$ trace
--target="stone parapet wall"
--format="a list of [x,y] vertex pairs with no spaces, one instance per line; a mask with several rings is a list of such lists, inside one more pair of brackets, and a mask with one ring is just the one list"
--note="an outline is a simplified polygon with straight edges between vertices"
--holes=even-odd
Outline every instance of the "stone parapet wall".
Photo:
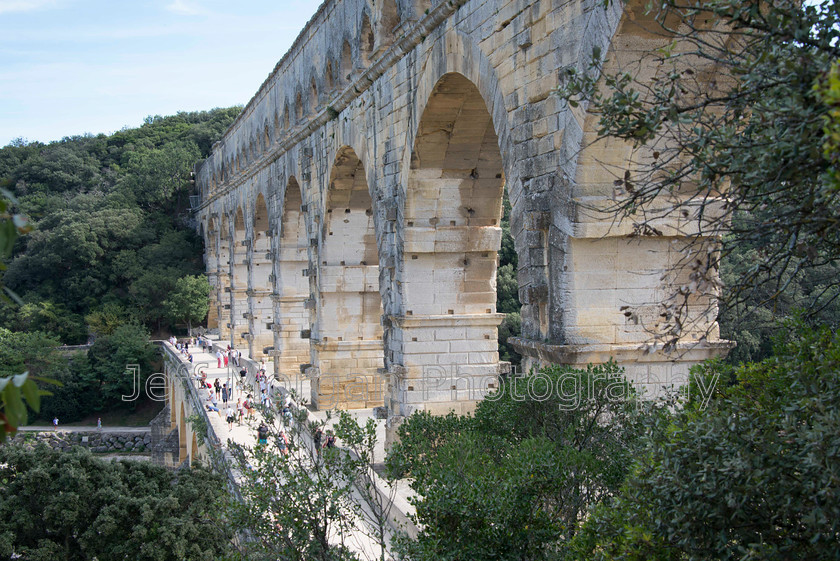
[[130,452],[151,454],[151,431],[140,434],[133,432],[119,432],[99,431],[95,430],[84,432],[51,431],[37,432],[20,432],[12,438],[12,442],[33,446],[39,443],[44,443],[54,449],[65,450],[74,447],[86,448],[95,453],[126,453]]

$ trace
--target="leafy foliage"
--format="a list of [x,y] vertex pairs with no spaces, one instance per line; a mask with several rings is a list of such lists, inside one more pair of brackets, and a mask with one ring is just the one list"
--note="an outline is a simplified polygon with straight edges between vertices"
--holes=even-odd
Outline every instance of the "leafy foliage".
[[[48,420],[57,417],[64,422],[74,422],[96,413],[119,408],[134,409],[144,401],[143,392],[136,401],[124,401],[122,396],[132,396],[136,393],[135,383],[142,390],[150,374],[155,371],[157,357],[156,350],[149,342],[148,332],[140,325],[130,323],[117,326],[109,335],[99,337],[86,353],[78,352],[66,358],[60,356],[45,342],[33,347],[33,352],[46,356],[57,357],[56,366],[49,375],[63,385],[52,390],[54,394],[43,399],[41,417]],[[127,370],[127,365],[139,365],[137,381]],[[13,334],[18,337],[24,334]]]
[[225,491],[220,477],[198,468],[175,473],[146,462],[108,462],[94,458],[88,451],[78,448],[68,451],[54,451],[43,445],[33,450],[27,450],[20,446],[0,446],[0,479],[3,483],[3,492],[0,496],[0,556],[7,558],[81,560],[85,559],[192,560],[213,560],[227,552],[231,534],[213,515]]
[[[14,244],[13,258],[2,280],[27,302],[22,308],[4,308],[0,325],[13,329],[40,329],[55,335],[68,345],[87,341],[86,317],[96,323],[95,332],[113,329],[113,307],[105,309],[110,305],[133,311],[131,315],[151,328],[160,329],[170,320],[162,303],[181,277],[202,273],[201,242],[190,227],[188,201],[190,172],[194,163],[208,154],[211,145],[239,113],[237,108],[150,118],[141,128],[128,129],[109,135],[74,137],[48,144],[17,142],[0,150],[0,185],[16,195],[19,208],[33,219],[34,230]],[[6,237],[3,246],[11,252],[12,244]]]
[[559,548],[576,534],[580,520],[589,507],[617,490],[624,480],[638,432],[635,410],[628,398],[633,394],[614,363],[581,371],[551,366],[534,375],[510,379],[497,393],[479,404],[474,417],[455,416],[436,417],[424,412],[412,414],[399,428],[400,441],[393,446],[387,462],[393,476],[408,476],[419,498],[415,500],[417,521],[422,529],[417,541],[403,539],[401,547],[405,559],[554,559]]
[[519,301],[517,273],[518,259],[510,229],[510,219],[511,205],[509,199],[505,194],[503,201],[503,214],[501,222],[502,234],[502,241],[499,253],[499,265],[497,271],[497,312],[507,314],[498,331],[498,337],[500,360],[507,361],[517,365],[521,363],[521,357],[513,347],[507,343],[508,337],[515,337],[520,335],[521,331],[520,301]]
[[[686,224],[684,234],[693,240],[693,251],[687,251],[683,265],[691,282],[674,288],[674,296],[665,302],[660,325],[648,326],[672,342],[679,337],[688,318],[688,302],[698,294],[716,296],[722,289],[717,279],[718,269],[730,262],[724,302],[732,319],[760,309],[773,313],[777,300],[795,300],[811,316],[829,317],[825,310],[840,294],[835,261],[840,255],[840,227],[835,142],[837,108],[836,63],[840,33],[840,11],[835,0],[816,3],[720,0],[679,2],[666,0],[648,8],[655,24],[649,32],[674,39],[670,45],[644,55],[640,67],[658,69],[642,83],[627,72],[602,73],[601,52],[594,52],[592,68],[573,75],[560,92],[571,104],[583,103],[598,119],[598,135],[623,139],[636,150],[623,175],[616,180],[617,199],[606,211],[632,221],[640,235],[662,235],[661,222],[665,216],[681,216]],[[713,251],[706,242],[725,233],[721,252]],[[743,265],[736,260],[747,252],[751,255]],[[797,283],[814,290],[789,290]]]
[[209,297],[210,287],[207,277],[202,276],[188,276],[178,279],[174,289],[163,303],[166,312],[173,321],[187,321],[191,333],[193,323],[203,321],[206,317],[209,310]]
[[709,366],[707,374],[734,380],[733,385],[721,387],[709,409],[701,412],[696,404],[676,413],[666,422],[652,426],[646,452],[640,455],[633,472],[616,498],[596,509],[577,540],[576,547],[582,559],[840,559],[840,387],[840,336],[827,329],[813,330],[789,327],[787,339],[765,360],[735,368],[718,363]]
[[[379,545],[379,558],[386,561],[386,530],[389,505],[388,498],[373,494],[373,451],[377,444],[375,422],[371,419],[363,426],[345,412],[339,412],[339,420],[331,430],[340,440],[341,447],[315,447],[313,436],[321,424],[308,421],[306,409],[297,410],[279,429],[272,410],[260,407],[267,420],[268,435],[267,443],[254,446],[232,445],[244,479],[240,489],[244,500],[232,502],[229,514],[235,528],[254,532],[260,539],[243,545],[243,553],[250,559],[268,559],[286,561],[351,561],[359,558],[348,545],[352,543],[355,533],[364,532]],[[321,445],[326,443],[328,433],[325,429]],[[331,421],[333,413],[328,413],[327,421]]]
[[27,424],[29,417],[27,406],[37,413],[41,408],[41,398],[50,393],[38,387],[37,381],[53,382],[56,375],[64,365],[63,361],[52,348],[56,345],[56,341],[41,332],[23,333],[14,333],[0,327],[0,393],[3,407],[0,416],[0,442],[5,440],[7,433],[14,433],[19,426]]

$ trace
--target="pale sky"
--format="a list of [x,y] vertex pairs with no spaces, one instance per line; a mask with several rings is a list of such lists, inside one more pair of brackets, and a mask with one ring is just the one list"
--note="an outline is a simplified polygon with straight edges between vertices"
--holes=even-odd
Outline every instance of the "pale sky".
[[83,133],[111,133],[126,126],[139,127],[146,116],[215,108],[247,103],[320,5],[321,0],[0,0],[0,147],[18,137],[45,142]]

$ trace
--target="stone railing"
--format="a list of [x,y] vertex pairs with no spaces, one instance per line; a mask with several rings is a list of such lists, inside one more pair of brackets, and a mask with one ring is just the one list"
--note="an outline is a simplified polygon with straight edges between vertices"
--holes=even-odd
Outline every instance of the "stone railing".
[[89,431],[20,431],[11,441],[17,443],[22,443],[26,446],[33,446],[39,443],[44,443],[54,449],[65,450],[74,447],[86,448],[95,453],[142,453],[149,454],[151,447],[151,434],[148,430],[141,433],[135,432],[124,432],[93,429]]
[[[188,409],[201,418],[206,431],[204,435],[204,446],[208,452],[212,469],[226,476],[230,492],[238,499],[241,499],[240,486],[241,473],[234,467],[236,464],[233,457],[216,432],[211,422],[210,418],[191,376],[194,367],[199,365],[193,365],[169,343],[164,341],[155,341],[160,347],[166,361],[166,377],[172,377],[184,388],[187,401]],[[173,403],[167,403],[171,407]],[[173,396],[169,396],[170,401]]]

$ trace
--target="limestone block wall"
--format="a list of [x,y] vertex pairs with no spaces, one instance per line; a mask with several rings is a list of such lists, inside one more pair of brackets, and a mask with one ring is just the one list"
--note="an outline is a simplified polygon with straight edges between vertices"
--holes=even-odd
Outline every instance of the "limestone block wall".
[[[384,400],[394,421],[418,409],[467,411],[496,385],[499,372],[495,277],[501,237],[500,222],[504,196],[512,203],[511,230],[516,245],[523,331],[516,343],[528,362],[587,363],[615,356],[634,374],[672,379],[698,360],[725,351],[727,344],[718,340],[712,315],[698,315],[697,329],[711,333],[703,342],[688,341],[680,357],[641,353],[639,346],[652,340],[648,332],[628,323],[620,309],[624,303],[655,306],[664,298],[661,277],[675,267],[685,235],[676,217],[663,218],[663,238],[631,239],[625,226],[612,228],[607,216],[592,211],[612,201],[614,180],[634,158],[624,143],[592,143],[596,117],[566,105],[553,92],[571,67],[585,69],[595,46],[620,68],[668,41],[651,33],[640,2],[604,4],[596,0],[495,0],[399,1],[326,0],[198,171],[201,222],[206,239],[218,228],[237,241],[230,250],[246,252],[251,265],[240,270],[236,254],[231,267],[231,342],[236,344],[249,328],[239,327],[243,307],[255,318],[267,313],[264,300],[237,296],[240,286],[273,294],[273,353],[279,372],[313,376],[313,401],[343,407],[369,406],[379,400],[377,387],[386,387]],[[264,204],[272,243],[272,277],[254,265],[260,204]],[[642,78],[658,70],[641,62],[631,68]],[[709,299],[697,302],[697,313],[709,308]]]
[[34,446],[40,443],[46,444],[54,449],[63,451],[75,447],[85,448],[95,453],[113,454],[118,453],[143,453],[148,454],[151,447],[151,433],[147,431],[141,434],[135,432],[101,431],[95,429],[88,431],[76,431],[70,432],[61,430],[40,432],[20,431],[10,441],[28,446]]

